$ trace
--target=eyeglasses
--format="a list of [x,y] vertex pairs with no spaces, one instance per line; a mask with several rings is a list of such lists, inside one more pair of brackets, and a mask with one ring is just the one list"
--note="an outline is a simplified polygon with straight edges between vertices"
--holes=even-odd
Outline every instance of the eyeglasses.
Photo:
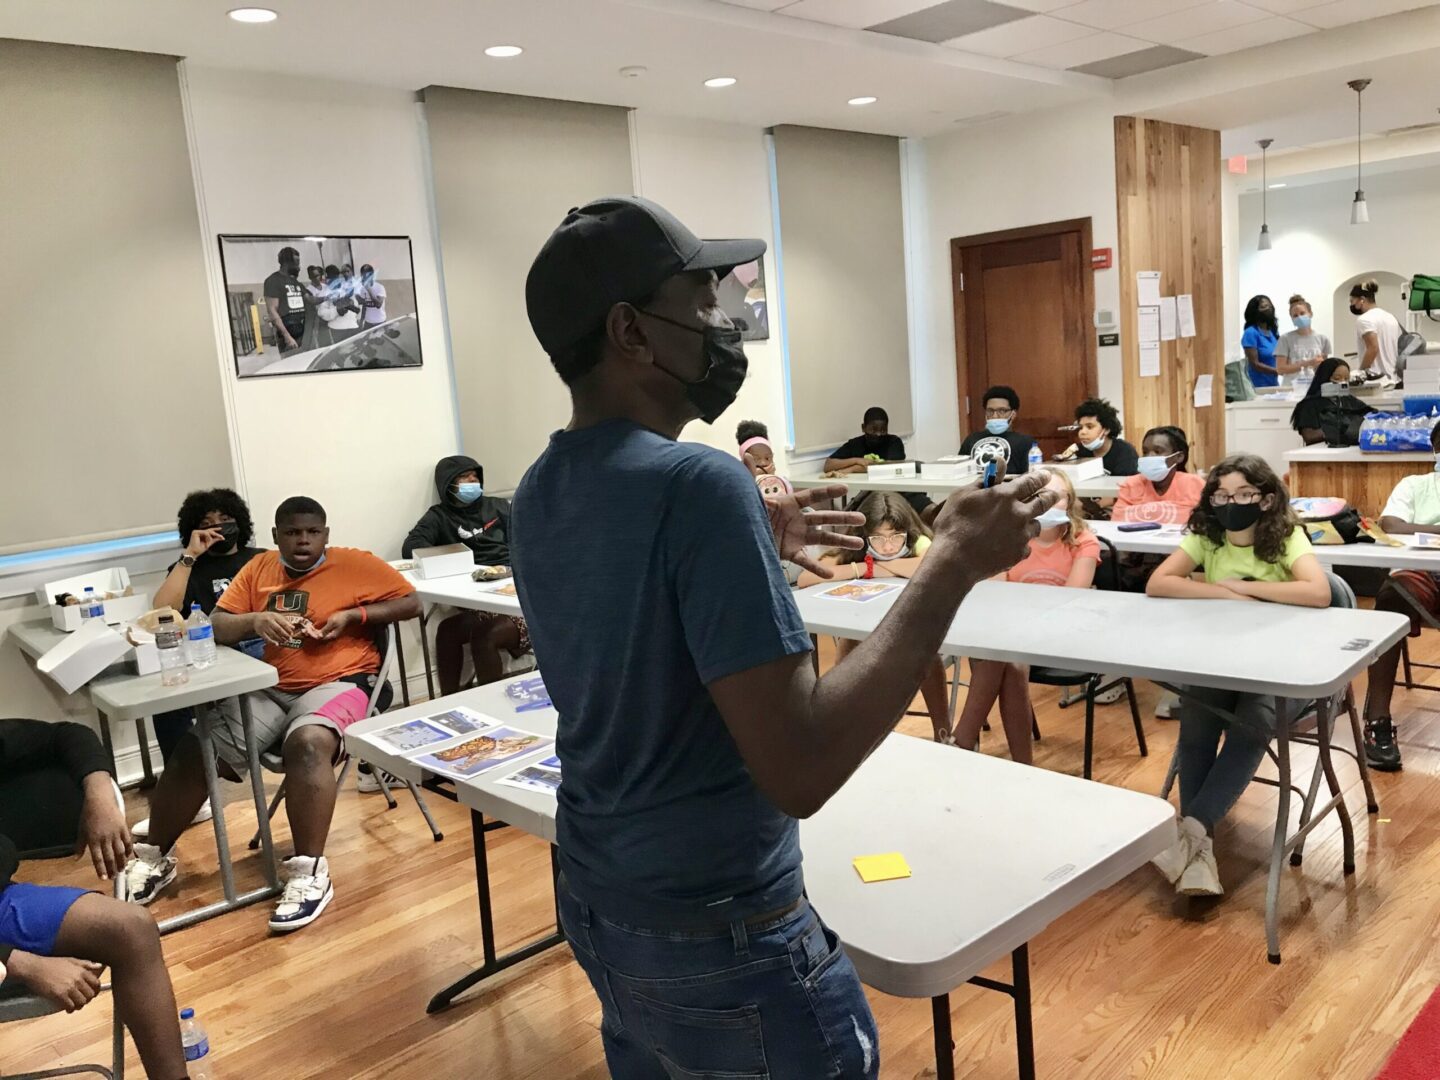
[[906,533],[897,532],[889,534],[872,534],[868,536],[868,542],[873,549],[886,552],[899,550],[904,547],[906,540]]
[[1222,507],[1231,503],[1242,506],[1252,505],[1264,499],[1263,493],[1252,489],[1237,492],[1233,495],[1217,491],[1210,497],[1210,504],[1215,507]]
[[1013,415],[1013,409],[1007,408],[992,409],[990,408],[985,409],[985,416],[987,419],[992,418],[1007,418]]

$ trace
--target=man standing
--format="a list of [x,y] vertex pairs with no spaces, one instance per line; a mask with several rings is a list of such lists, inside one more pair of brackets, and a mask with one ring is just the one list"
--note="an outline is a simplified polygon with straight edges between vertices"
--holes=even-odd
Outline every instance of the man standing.
[[375,326],[385,322],[387,317],[385,307],[387,293],[384,285],[377,280],[373,266],[367,263],[361,266],[360,284],[356,291],[356,296],[364,310],[364,327]]
[[308,314],[311,304],[306,288],[299,280],[300,256],[295,248],[286,246],[278,252],[278,269],[264,280],[263,291],[267,309],[282,355],[300,350],[304,342]]
[[778,1080],[878,1076],[876,1028],[852,964],[804,898],[796,818],[815,813],[892,729],[929,670],[959,604],[973,584],[1017,562],[1054,497],[1035,478],[957,495],[938,517],[931,551],[876,633],[822,679],[811,666],[809,640],[780,569],[781,557],[814,569],[806,544],[860,547],[859,536],[839,537],[825,526],[860,524],[860,515],[803,510],[844,494],[840,486],[765,500],[737,458],[676,438],[695,417],[713,423],[733,400],[747,371],[739,333],[717,304],[717,277],[763,254],[763,240],[701,241],[664,209],[643,199],[615,196],[571,211],[545,244],[528,273],[526,297],[530,324],[572,396],[573,418],[526,474],[514,500],[512,557],[520,599],[559,719],[558,748],[566,772],[559,792],[560,910],[566,934],[601,999],[606,1061],[620,1080],[688,1075],[767,1075]]

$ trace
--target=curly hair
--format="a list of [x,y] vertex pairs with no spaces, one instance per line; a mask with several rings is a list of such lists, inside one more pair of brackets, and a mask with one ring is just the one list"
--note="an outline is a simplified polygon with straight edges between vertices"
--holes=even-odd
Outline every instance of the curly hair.
[[1216,516],[1211,501],[1222,478],[1238,472],[1265,497],[1271,497],[1271,505],[1263,510],[1256,526],[1254,549],[1256,555],[1265,562],[1274,563],[1279,560],[1299,520],[1291,507],[1288,492],[1280,478],[1263,458],[1252,454],[1236,454],[1221,460],[1209,473],[1198,503],[1192,512],[1188,525],[1189,531],[1202,536],[1217,547],[1226,541],[1225,530]]
[[[867,520],[860,530],[860,535],[867,536],[875,532],[881,525],[888,524],[897,530],[903,530],[912,552],[920,537],[933,537],[933,533],[922,521],[908,501],[902,496],[893,492],[871,492],[854,503],[849,509],[863,514]],[[842,550],[838,561],[841,565],[863,561],[866,553],[863,548],[859,550]]]
[[1117,411],[1107,399],[1091,398],[1080,403],[1075,410],[1074,416],[1077,422],[1085,417],[1094,417],[1113,439],[1120,437],[1123,431],[1122,423]]
[[739,423],[736,430],[736,437],[737,445],[745,443],[750,439],[757,437],[768,439],[768,427],[762,422],[754,420],[744,420]]
[[182,546],[188,545],[192,533],[199,528],[203,518],[213,511],[223,513],[235,521],[239,530],[236,541],[241,548],[249,546],[253,538],[253,521],[248,506],[236,492],[226,487],[208,490],[191,492],[183,501],[177,516],[177,526]]

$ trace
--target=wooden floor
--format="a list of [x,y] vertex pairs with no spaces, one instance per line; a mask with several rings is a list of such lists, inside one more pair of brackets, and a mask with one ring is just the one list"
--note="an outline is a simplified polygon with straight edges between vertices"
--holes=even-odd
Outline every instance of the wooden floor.
[[[1339,765],[1357,827],[1358,873],[1347,881],[1340,874],[1340,837],[1333,817],[1311,838],[1303,868],[1286,870],[1282,892],[1282,966],[1266,963],[1262,911],[1275,793],[1253,784],[1217,839],[1225,900],[1183,912],[1160,876],[1148,867],[1088,902],[1035,938],[1031,948],[1038,1075],[1048,1078],[1369,1078],[1440,980],[1440,694],[1400,691],[1395,699],[1406,765],[1403,774],[1375,776],[1382,812],[1367,817],[1353,766]],[[329,852],[337,894],[326,915],[310,928],[281,939],[266,935],[266,904],[169,936],[164,945],[180,1005],[193,1005],[208,1028],[218,1074],[224,1078],[514,1079],[605,1076],[596,998],[564,947],[501,975],[437,1018],[423,1013],[429,995],[476,964],[480,949],[468,819],[463,811],[437,797],[430,801],[447,837],[435,845],[412,804],[388,812],[379,795],[358,796],[351,786],[341,797]],[[490,860],[501,949],[546,932],[554,918],[546,846],[511,829],[490,835]],[[79,1061],[108,1061],[109,1003],[103,997],[80,1014],[0,1027],[0,1073]],[[1097,722],[1096,779],[1144,791],[1159,789],[1177,726],[1151,717],[1158,690],[1145,683],[1141,689],[1150,757],[1139,759],[1124,704],[1102,707]],[[1001,1079],[1015,1076],[1012,1015],[1007,997],[966,987],[953,995],[958,1076]],[[881,1032],[882,1077],[895,1080],[927,1075],[933,1063],[929,1002],[870,994]],[[1037,689],[1038,766],[1079,774],[1082,710],[1057,708],[1054,693]],[[220,893],[209,826],[191,830],[182,840],[183,888],[153,908],[161,916]],[[242,847],[255,822],[248,802],[233,795],[227,812],[244,885],[259,882],[258,868]],[[68,861],[27,864],[29,880],[89,885],[86,866]],[[1417,643],[1416,658],[1440,657],[1440,634]],[[928,737],[928,721],[912,717],[901,730]],[[985,736],[985,752],[1004,753],[998,728]],[[132,820],[144,815],[143,799],[131,793]],[[276,837],[285,853],[289,834],[279,822]],[[127,1070],[141,1076],[132,1048]]]

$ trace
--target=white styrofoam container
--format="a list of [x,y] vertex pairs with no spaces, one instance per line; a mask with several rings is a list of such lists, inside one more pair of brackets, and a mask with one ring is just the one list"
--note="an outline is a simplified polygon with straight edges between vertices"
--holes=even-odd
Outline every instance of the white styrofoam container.
[[1046,462],[1044,467],[1064,472],[1073,484],[1078,481],[1100,477],[1104,475],[1103,458],[1089,458],[1071,462]]
[[412,556],[415,576],[425,579],[434,579],[454,576],[473,572],[475,565],[474,556],[470,548],[462,543],[444,546],[415,549]]
[[976,477],[978,472],[968,459],[958,461],[923,462],[920,467],[920,476],[926,479],[949,480],[962,480]]
[[919,463],[912,461],[904,461],[900,462],[888,462],[877,464],[872,464],[867,467],[867,479],[886,479],[912,477],[919,476]]
[[56,629],[68,632],[78,630],[83,620],[78,606],[57,605],[53,602],[56,595],[68,593],[81,597],[88,586],[102,596],[108,593],[118,594],[115,599],[105,601],[105,623],[115,625],[133,620],[149,610],[148,596],[141,594],[127,597],[119,595],[132,585],[125,567],[115,567],[44,583],[36,588],[37,601],[50,610],[52,623]]
[[123,659],[131,646],[122,634],[97,620],[92,620],[82,626],[39,658],[36,663],[37,669],[52,680],[66,693],[73,693],[109,667]]
[[[150,611],[149,597],[143,593],[127,597],[120,597],[104,601],[104,623],[114,626],[130,622]],[[67,632],[78,630],[83,621],[79,605],[52,605],[50,607],[52,624],[57,629]]]
[[141,676],[158,673],[160,669],[158,646],[152,641],[132,646],[130,655],[127,659],[127,665],[132,674]]

